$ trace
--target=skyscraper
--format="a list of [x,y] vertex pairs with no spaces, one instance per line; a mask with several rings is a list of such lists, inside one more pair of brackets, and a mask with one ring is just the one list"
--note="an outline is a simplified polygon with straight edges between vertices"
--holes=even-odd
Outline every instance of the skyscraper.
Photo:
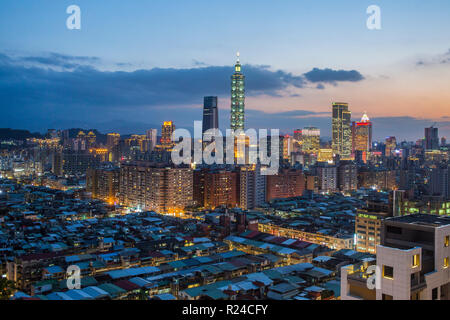
[[202,133],[205,133],[207,130],[212,129],[217,129],[219,128],[218,117],[218,98],[213,96],[209,96],[211,97],[204,97],[203,119],[203,124]]
[[119,161],[120,155],[120,138],[121,140],[120,134],[116,133],[108,133],[107,138],[107,148],[109,152],[109,161],[114,162]]
[[319,128],[311,127],[307,127],[302,130],[302,137],[303,143],[302,148],[303,152],[307,153],[311,153],[318,154],[320,147],[320,130]]
[[351,125],[351,113],[348,108],[348,103],[333,103],[332,120],[332,144],[333,154],[340,155],[342,159],[350,159],[351,157],[352,146]]
[[239,177],[239,181],[240,185],[239,189],[240,197],[240,206],[243,210],[247,210],[252,209],[261,205],[266,201],[266,176],[261,175],[261,167],[258,163],[258,165],[252,165],[244,166],[240,168]]
[[146,131],[146,134],[147,138],[150,142],[150,150],[153,150],[157,143],[157,129],[150,129]]
[[439,149],[439,145],[438,128],[436,128],[433,126],[429,128],[425,128],[425,149],[428,150],[435,150]]
[[372,143],[372,123],[367,115],[368,114],[364,114],[360,122],[353,122],[352,129],[352,145],[353,143],[352,152],[354,153],[357,151],[367,152],[370,151]]
[[239,58],[239,52],[237,55],[237,61],[235,65],[235,71],[231,78],[231,120],[230,122],[232,130],[245,130],[245,76],[242,74],[240,61]]
[[175,126],[172,121],[165,121],[162,127],[162,131],[161,144],[163,148],[168,149],[172,148],[174,145],[174,143],[172,141],[172,135],[175,130]]
[[385,143],[385,156],[388,157],[392,155],[395,150],[397,146],[396,137],[390,136],[392,137],[387,137]]

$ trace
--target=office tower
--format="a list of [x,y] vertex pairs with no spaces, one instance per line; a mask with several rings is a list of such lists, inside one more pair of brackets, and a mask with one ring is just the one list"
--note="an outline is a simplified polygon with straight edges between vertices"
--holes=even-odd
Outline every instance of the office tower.
[[339,155],[342,159],[346,160],[351,158],[352,145],[351,128],[351,113],[348,108],[348,103],[333,103],[332,120],[332,145],[333,151],[335,155]]
[[302,151],[306,153],[311,153],[318,154],[320,147],[320,129],[313,127],[307,127],[302,130],[302,139],[303,143],[302,146]]
[[298,129],[294,131],[294,152],[301,152],[302,150],[302,130],[300,129]]
[[432,126],[433,127],[427,128],[425,128],[425,150],[435,150],[439,149],[439,145],[438,128],[436,128]]
[[155,147],[157,144],[157,129],[150,129],[146,131],[146,134],[147,138],[150,142],[150,151],[152,151]]
[[442,137],[441,140],[441,146],[444,147],[446,146],[447,142],[446,137]]
[[239,196],[238,191],[239,185],[239,181],[237,172],[226,170],[213,170],[206,173],[204,179],[205,186],[204,189],[204,207],[210,209],[214,209],[221,206],[232,208],[239,206]]
[[329,165],[328,163],[321,163],[317,166],[316,170],[318,178],[318,185],[319,191],[324,192],[334,192],[336,191],[338,187],[337,176],[337,167],[333,165]]
[[126,163],[122,164],[120,170],[120,194],[119,198],[121,205],[142,210],[152,210],[162,214],[181,214],[187,206],[191,206],[193,202],[193,173],[191,168],[157,166],[149,162],[139,161],[141,162]]
[[203,126],[202,131],[203,135],[207,130],[213,129],[217,129],[219,128],[218,117],[218,98],[213,96],[209,97],[204,97],[203,118]]
[[242,72],[238,53],[237,61],[235,67],[235,71],[231,78],[231,118],[230,122],[232,130],[245,130],[245,77]]
[[385,156],[387,157],[392,156],[397,146],[396,138],[392,136],[391,137],[387,137],[385,143]]
[[305,188],[305,178],[302,170],[298,169],[280,169],[278,175],[270,175],[266,177],[267,181],[266,201],[269,202],[274,199],[295,197],[302,196]]
[[298,129],[294,131],[294,140],[298,141],[296,142],[301,142],[302,140],[302,129]]
[[358,176],[357,166],[354,162],[350,161],[340,161],[337,167],[338,183],[338,187],[341,192],[347,192],[357,190],[357,174]]
[[292,137],[288,135],[285,135],[283,139],[283,150],[282,157],[285,161],[290,162],[291,160],[291,154],[293,151],[294,146],[294,142]]
[[331,149],[319,149],[317,160],[319,162],[333,162],[333,150]]
[[249,210],[259,206],[265,203],[266,197],[266,176],[261,175],[261,165],[252,165],[250,166],[244,166],[240,168],[239,178],[240,180],[240,185],[239,189],[240,195],[240,207],[245,210]]
[[[341,300],[450,300],[450,270],[449,266],[450,248],[450,218],[431,215],[416,214],[407,216],[388,218],[382,221],[381,230],[381,244],[377,248],[376,259],[369,263],[376,267],[369,271],[369,265],[351,265],[343,267],[341,271]],[[366,281],[360,281],[376,269],[379,277],[376,286],[369,287]]]
[[175,130],[175,126],[172,121],[167,121],[163,123],[162,130],[161,144],[164,149],[169,149],[173,148],[174,144],[172,141],[172,135]]
[[356,151],[368,152],[371,150],[372,142],[372,123],[367,115],[368,114],[364,114],[360,122],[353,122],[352,127],[352,152],[356,154]]

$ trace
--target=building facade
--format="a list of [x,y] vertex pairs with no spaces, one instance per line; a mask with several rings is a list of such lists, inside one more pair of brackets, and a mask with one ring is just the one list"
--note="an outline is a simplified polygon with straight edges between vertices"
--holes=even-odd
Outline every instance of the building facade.
[[231,78],[231,118],[230,122],[232,130],[245,130],[245,77],[242,72],[242,68],[239,57],[239,52],[237,61],[235,65],[235,71]]
[[140,210],[149,210],[164,214],[179,214],[183,213],[185,208],[193,204],[193,172],[191,168],[175,167],[159,167],[152,163],[148,162],[134,162],[130,163],[122,163],[120,171],[120,188],[119,199],[121,204],[128,207]]
[[332,110],[332,148],[335,155],[340,155],[342,159],[351,159],[352,147],[351,122],[351,113],[349,110],[347,103],[333,103]]

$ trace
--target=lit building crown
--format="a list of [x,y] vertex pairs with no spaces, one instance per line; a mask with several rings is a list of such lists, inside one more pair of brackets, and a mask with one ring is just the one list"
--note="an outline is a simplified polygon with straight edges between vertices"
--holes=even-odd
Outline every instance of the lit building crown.
[[362,117],[361,122],[365,123],[370,122],[370,120],[367,114],[368,113],[364,113],[364,115]]

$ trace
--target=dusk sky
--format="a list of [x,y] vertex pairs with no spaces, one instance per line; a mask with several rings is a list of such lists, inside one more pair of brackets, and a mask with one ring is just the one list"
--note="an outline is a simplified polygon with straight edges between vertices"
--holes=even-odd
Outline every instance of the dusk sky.
[[[423,137],[425,127],[437,122],[441,136],[450,137],[450,0],[369,0],[304,0],[225,0],[136,0],[130,1],[104,0],[2,0],[0,6],[0,127],[45,131],[49,128],[97,128],[102,132],[139,133],[154,126],[159,129],[163,120],[174,120],[178,128],[191,128],[194,120],[201,120],[203,96],[219,95],[221,128],[229,128],[230,98],[230,79],[238,50],[246,77],[246,128],[280,128],[285,134],[308,125],[319,126],[323,136],[330,136],[332,101],[348,102],[355,121],[366,111],[374,124],[374,139],[382,139],[393,134],[398,139],[414,140]],[[66,25],[66,8],[73,3],[81,8],[81,30],[67,30]],[[382,30],[367,30],[367,7],[374,4],[381,8]]]

